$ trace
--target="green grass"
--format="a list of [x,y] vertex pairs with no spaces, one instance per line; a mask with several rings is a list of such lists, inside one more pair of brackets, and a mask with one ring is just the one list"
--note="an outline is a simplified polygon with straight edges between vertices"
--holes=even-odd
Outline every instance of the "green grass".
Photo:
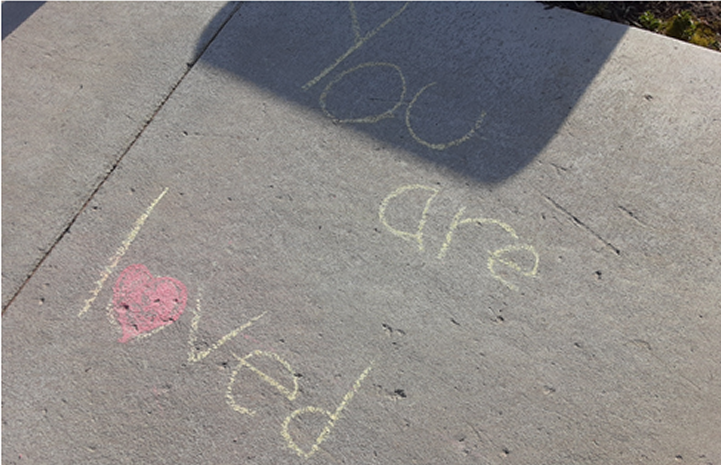
[[657,32],[704,47],[721,50],[721,46],[713,29],[704,24],[699,22],[689,11],[683,11],[666,21],[662,21],[654,16],[652,12],[646,11],[639,18],[639,22],[642,27],[651,31]]

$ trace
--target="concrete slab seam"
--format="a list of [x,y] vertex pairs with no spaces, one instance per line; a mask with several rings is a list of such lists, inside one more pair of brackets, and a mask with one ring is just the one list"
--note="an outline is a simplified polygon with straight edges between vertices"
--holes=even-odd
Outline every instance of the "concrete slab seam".
[[234,15],[235,15],[243,3],[238,3],[229,14],[219,27],[217,31],[197,55],[191,63],[186,63],[186,69],[155,109],[151,115],[145,122],[133,139],[99,182],[75,215],[71,219],[68,224],[52,243],[45,254],[43,255],[35,266],[25,278],[17,290],[2,309],[0,315],[4,316],[7,310],[13,303],[17,297],[22,291],[27,283],[42,265],[48,256],[65,236],[75,223],[77,219],[107,180],[114,172],[127,153],[132,149],[148,127],[154,120],[157,115],[201,57]]

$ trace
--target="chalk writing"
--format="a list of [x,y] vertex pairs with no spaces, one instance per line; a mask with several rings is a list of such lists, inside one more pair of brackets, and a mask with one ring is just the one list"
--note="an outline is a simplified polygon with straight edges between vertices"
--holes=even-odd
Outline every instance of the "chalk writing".
[[361,35],[360,25],[358,20],[357,13],[355,8],[355,4],[352,0],[348,2],[349,10],[351,17],[351,25],[354,35],[354,43],[357,43],[362,40]]
[[[147,337],[167,327],[181,317],[187,304],[187,288],[181,281],[170,277],[154,277],[144,264],[134,264],[124,268],[113,287],[113,295],[107,307],[108,318],[120,327],[121,335],[118,341],[124,343],[134,339]],[[312,405],[293,411],[282,423],[280,433],[290,449],[303,458],[310,458],[331,433],[341,415],[360,388],[362,382],[372,369],[372,363],[361,374],[333,412]],[[239,362],[231,374],[225,395],[226,401],[232,410],[245,415],[254,416],[256,412],[238,403],[233,389],[243,367],[274,388],[290,401],[294,401],[299,393],[298,376],[287,361],[274,352],[256,350],[242,357],[231,354]],[[438,193],[438,189],[426,186],[415,185],[402,187],[386,198],[380,214],[387,227],[404,239],[416,241],[422,251],[422,229],[431,202]],[[407,191],[416,189],[432,193],[425,204],[418,230],[415,234],[395,230],[388,225],[384,218],[385,209],[389,201]],[[207,349],[201,350],[197,347],[198,329],[201,317],[201,293],[199,290],[188,339],[188,361],[192,363],[202,360],[263,317],[267,312],[252,318],[224,336]],[[133,228],[103,271],[100,278],[78,317],[86,313],[101,291],[105,283],[129,248],[152,211],[167,192],[167,187],[136,221]],[[289,431],[292,421],[304,414],[322,414],[329,418],[320,434],[308,451],[303,450],[294,440]],[[264,372],[250,361],[255,357],[268,359],[278,363],[289,375],[290,382],[283,383]],[[395,17],[391,18],[362,39],[357,19],[353,20],[354,33],[361,44]],[[369,120],[379,120],[392,114],[398,108],[399,104],[385,113],[365,118]],[[399,69],[394,64],[386,65],[400,73],[403,87],[400,103],[405,95],[405,83]],[[509,261],[499,254],[496,259],[501,265]],[[153,392],[157,398],[158,392],[154,387]],[[387,66],[384,64],[374,64],[371,66]],[[406,4],[397,14],[405,10]]]
[[[336,123],[376,123],[384,119],[393,117],[393,113],[402,106],[407,91],[406,80],[400,67],[392,63],[367,62],[342,72],[329,82],[319,97],[319,103],[323,112]],[[396,71],[400,77],[401,87],[401,93],[399,98],[392,108],[379,114],[358,118],[337,118],[327,108],[327,97],[332,88],[345,77],[359,70],[370,67],[389,67]],[[405,4],[374,30],[362,37],[354,3],[349,1],[349,10],[351,18],[351,27],[354,38],[354,44],[330,66],[325,69],[317,76],[301,87],[306,91],[317,83],[330,73],[354,52],[397,17],[406,9],[409,3]],[[411,111],[418,100],[425,91],[438,83],[432,82],[422,87],[415,95],[406,108],[405,117],[406,127],[413,139],[418,143],[431,149],[441,151],[461,144],[471,139],[480,127],[486,115],[485,111],[476,119],[471,128],[465,135],[447,142],[439,143],[429,142],[419,136],[411,124]]]
[[[342,412],[358,391],[362,381],[367,377],[373,366],[372,362],[355,381],[350,391],[346,393],[334,412],[312,406],[308,406],[294,411],[283,421],[281,428],[281,435],[286,441],[288,447],[306,459],[311,457],[330,434]],[[231,409],[241,414],[251,416],[256,415],[256,411],[241,405],[237,401],[233,389],[243,368],[247,369],[259,377],[259,379],[273,387],[289,401],[294,401],[299,393],[298,375],[289,363],[279,355],[275,353],[261,350],[256,350],[242,357],[232,354],[238,363],[230,376],[225,395],[226,401]],[[328,417],[329,419],[310,450],[305,451],[295,443],[289,431],[289,425],[295,418],[305,413],[319,413]],[[252,357],[264,357],[276,362],[285,369],[292,381],[292,388],[286,385],[290,383],[282,383],[250,363]]]
[[326,68],[318,75],[302,86],[302,90],[308,90],[320,81],[337,67],[354,52],[361,47],[400,15],[408,6],[410,2],[407,2],[379,25],[362,37],[360,35],[360,28],[354,3],[349,1],[349,9],[351,17],[351,25],[354,35],[354,44],[332,64]]
[[91,297],[85,301],[83,309],[79,312],[78,317],[86,313],[101,291],[105,282],[109,277],[117,266],[120,260],[127,251],[145,222],[155,207],[167,192],[169,188],[165,188],[161,194],[157,197],[140,217],[136,221],[133,228],[116,252],[110,259],[110,263],[101,273],[101,278],[96,283],[96,287],[91,293]]
[[[336,422],[340,417],[342,412],[360,388],[361,382],[367,377],[373,366],[372,362],[361,374],[354,383],[350,391],[347,392],[334,412],[312,406],[308,406],[294,411],[285,419],[282,425],[281,434],[285,439],[289,448],[296,452],[300,456],[307,459],[313,455],[330,434]],[[329,419],[322,431],[309,451],[305,451],[298,446],[291,436],[288,429],[292,420],[305,413],[317,413],[327,416]]]
[[413,107],[420,96],[425,90],[437,84],[435,82],[426,85],[418,92],[407,106],[405,120],[407,129],[415,141],[425,146],[435,150],[445,150],[448,148],[459,145],[469,140],[475,133],[477,129],[481,126],[482,122],[486,115],[485,112],[478,117],[472,129],[462,137],[445,143],[430,143],[420,138],[413,129],[410,122],[410,114]]
[[443,259],[451,243],[453,235],[458,226],[460,225],[472,223],[483,224],[491,224],[498,225],[511,235],[513,239],[519,239],[514,229],[510,226],[498,220],[487,218],[470,218],[462,220],[460,219],[465,211],[465,207],[462,207],[454,217],[446,235],[446,239],[440,250],[437,259]]
[[198,327],[201,318],[200,299],[200,292],[196,302],[196,307],[193,311],[194,314],[190,329],[188,342],[189,346],[188,362],[197,362],[208,356],[212,351],[216,350],[224,344],[238,335],[244,330],[252,325],[268,312],[265,312],[251,319],[247,322],[225,335],[209,348],[200,352],[196,347]]
[[171,324],[179,318],[183,312],[187,299],[187,292],[183,283],[173,278],[167,277],[154,277],[143,264],[136,264],[127,267],[120,275],[113,289],[113,306],[123,334],[118,341],[124,343],[137,336]]
[[[242,414],[252,415],[256,412],[241,406],[236,402],[232,392],[232,389],[239,371],[244,367],[248,368],[252,372],[259,376],[262,380],[274,387],[290,401],[294,400],[297,396],[298,392],[298,382],[295,373],[290,364],[275,353],[258,350],[252,352],[244,357],[240,358],[233,354],[233,355],[239,362],[235,369],[232,373],[226,391],[226,400],[232,409]],[[263,356],[276,361],[288,371],[293,382],[293,390],[289,389],[276,380],[246,361],[253,356]]]
[[[512,245],[494,251],[489,258],[488,263],[488,268],[494,277],[504,284],[512,290],[518,290],[518,286],[511,283],[498,274],[494,268],[496,263],[502,264],[516,271],[524,276],[531,277],[537,274],[539,262],[539,256],[535,249],[532,245],[524,244]],[[530,270],[525,270],[513,260],[501,258],[506,254],[516,251],[526,251],[532,254],[534,258],[533,265]]]
[[[327,116],[337,123],[375,123],[383,119],[392,117],[394,112],[402,105],[406,92],[406,82],[401,70],[397,65],[390,63],[363,63],[340,74],[328,84],[322,93],[319,100],[321,108]],[[391,109],[376,115],[372,115],[360,118],[353,118],[343,119],[337,118],[328,111],[326,101],[328,94],[334,85],[340,81],[346,76],[359,70],[370,67],[386,67],[394,70],[399,74],[401,85],[401,91],[400,96],[395,104]]]
[[[395,190],[382,201],[379,211],[379,217],[383,225],[393,234],[405,240],[416,242],[420,251],[424,251],[423,238],[423,229],[427,220],[427,216],[430,205],[433,200],[438,194],[440,190],[430,186],[416,185],[403,186]],[[425,190],[432,193],[426,201],[418,226],[417,231],[413,233],[398,230],[389,225],[386,216],[386,211],[391,200],[411,190]]]
[[[400,187],[384,198],[379,207],[379,217],[381,222],[389,232],[402,239],[416,242],[420,252],[424,252],[423,232],[431,202],[439,194],[440,189],[430,186],[415,184]],[[514,243],[493,251],[488,251],[487,267],[492,276],[510,289],[516,291],[518,287],[503,276],[498,269],[498,265],[502,265],[526,277],[532,277],[537,275],[539,263],[539,256],[534,246],[529,244],[519,243],[520,239],[513,227],[506,223],[496,219],[483,217],[471,218],[463,218],[466,207],[462,207],[454,216],[446,233],[445,240],[438,253],[437,259],[442,260],[446,257],[453,240],[454,234],[459,226],[470,224],[498,226],[507,234]],[[425,190],[432,193],[426,200],[416,232],[402,231],[391,226],[388,222],[386,214],[390,202],[400,196],[415,190]],[[514,260],[515,256],[524,254],[532,256],[533,265],[524,267]]]

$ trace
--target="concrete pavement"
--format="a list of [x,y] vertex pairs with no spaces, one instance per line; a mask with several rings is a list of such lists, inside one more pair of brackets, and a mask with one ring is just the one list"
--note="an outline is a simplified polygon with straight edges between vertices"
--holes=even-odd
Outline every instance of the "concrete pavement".
[[233,10],[220,3],[186,3],[169,8],[167,4],[80,3],[45,4],[3,41],[3,243],[2,306],[6,306],[140,133],[202,50]]
[[[718,53],[602,20],[531,3],[247,4],[45,4],[3,41],[3,303],[3,463],[348,463],[629,464],[721,463],[721,323],[719,299],[721,104],[721,57]],[[88,47],[90,37],[109,47],[98,57],[115,65],[95,74],[28,53],[28,43],[41,40],[60,51]],[[72,96],[79,81],[95,91],[85,100]]]

